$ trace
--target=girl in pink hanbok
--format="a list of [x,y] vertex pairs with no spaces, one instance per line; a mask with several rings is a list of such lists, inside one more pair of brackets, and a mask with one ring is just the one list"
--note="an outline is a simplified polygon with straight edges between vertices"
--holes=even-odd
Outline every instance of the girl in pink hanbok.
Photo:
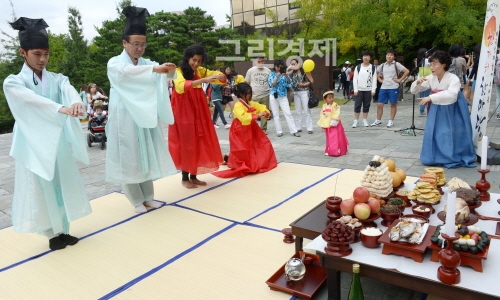
[[319,120],[317,123],[324,131],[326,135],[326,142],[325,155],[334,156],[342,156],[346,154],[348,142],[340,117],[340,106],[334,102],[334,91],[327,91],[322,95],[325,102],[322,107]]

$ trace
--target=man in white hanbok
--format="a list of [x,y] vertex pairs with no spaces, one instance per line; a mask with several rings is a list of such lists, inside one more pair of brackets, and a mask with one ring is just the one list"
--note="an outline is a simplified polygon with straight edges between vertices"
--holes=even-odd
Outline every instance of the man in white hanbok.
[[11,111],[16,121],[14,126],[12,147],[10,154],[16,161],[14,194],[12,205],[13,230],[19,232],[36,232],[49,238],[49,249],[58,250],[77,243],[79,239],[69,235],[69,222],[78,219],[91,213],[91,209],[79,171],[73,157],[86,164],[89,163],[85,142],[78,116],[83,115],[85,110],[78,93],[70,84],[67,76],[50,72],[45,69],[49,56],[48,36],[45,28],[48,26],[43,19],[31,19],[23,17],[11,24],[14,29],[19,30],[20,52],[25,61],[20,74],[7,76],[3,84],[4,92]]
[[166,124],[173,124],[174,120],[170,103],[167,81],[175,78],[176,65],[171,63],[159,64],[148,59],[142,58],[146,47],[146,18],[149,14],[146,8],[128,6],[122,12],[126,17],[125,29],[122,39],[124,50],[121,54],[110,59],[108,63],[108,77],[111,84],[108,121],[106,128],[107,139],[106,174],[106,181],[120,183],[126,196],[134,207],[137,213],[147,212],[146,206],[157,209],[161,204],[153,200],[154,195],[153,180],[167,176],[177,172],[166,146],[162,130],[160,126],[160,120]]

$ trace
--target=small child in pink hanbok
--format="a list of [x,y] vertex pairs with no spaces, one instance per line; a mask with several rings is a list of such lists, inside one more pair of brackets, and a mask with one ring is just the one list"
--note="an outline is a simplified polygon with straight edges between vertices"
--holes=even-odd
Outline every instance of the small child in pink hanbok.
[[348,142],[340,117],[340,106],[334,102],[334,91],[327,91],[322,95],[325,102],[322,107],[319,120],[317,123],[324,131],[326,135],[326,142],[325,155],[334,156],[342,156],[346,154]]

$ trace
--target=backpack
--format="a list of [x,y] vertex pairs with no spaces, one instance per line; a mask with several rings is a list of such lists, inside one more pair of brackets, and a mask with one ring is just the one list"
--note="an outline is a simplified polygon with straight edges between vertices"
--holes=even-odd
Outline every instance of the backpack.
[[460,80],[461,83],[463,83],[463,76],[462,72],[458,67],[457,69],[456,62],[456,58],[452,58],[452,62],[448,71],[449,72],[456,75]]
[[340,73],[341,77],[341,81],[346,81],[347,79],[347,74],[346,76],[345,71],[344,69],[343,72],[341,68],[341,74]]
[[[372,75],[376,74],[375,73],[375,65],[372,64]],[[358,72],[359,75],[359,73],[361,68],[361,64],[358,64],[356,68]]]

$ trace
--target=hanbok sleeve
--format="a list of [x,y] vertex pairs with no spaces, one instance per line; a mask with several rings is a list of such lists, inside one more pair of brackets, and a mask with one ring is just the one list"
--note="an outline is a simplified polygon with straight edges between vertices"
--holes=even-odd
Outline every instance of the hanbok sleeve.
[[[132,116],[133,120],[139,127],[148,128],[152,128],[156,127],[158,118],[165,119],[162,112],[158,113],[158,102],[168,96],[166,85],[168,80],[164,74],[157,74],[153,72],[153,68],[156,63],[150,62],[145,65],[133,65],[125,62],[119,57],[114,57],[109,60],[107,67],[108,78],[114,91],[118,94],[120,99]],[[164,87],[159,90],[160,86]]]
[[331,119],[339,120],[340,118],[340,106],[338,104],[334,103],[332,106]]
[[248,126],[246,125],[252,124],[251,123],[253,119],[252,113],[248,112],[248,109],[244,105],[239,102],[238,102],[234,105],[233,112],[233,116],[241,122],[243,126]]
[[433,76],[434,75],[428,75],[430,76],[426,76],[427,80],[428,81],[423,81],[420,85],[419,83],[418,85],[416,80],[412,83],[410,91],[412,94],[416,94],[423,91],[430,89],[430,83],[429,83]]
[[[5,95],[11,111],[16,121],[14,128],[12,147],[10,154],[15,160],[32,172],[45,179],[51,181],[54,176],[55,164],[58,146],[65,126],[69,125],[69,129],[76,130],[73,132],[65,131],[65,136],[72,136],[73,142],[78,140],[78,133],[83,138],[80,125],[77,129],[71,122],[77,122],[77,119],[62,114],[57,111],[64,105],[69,106],[75,102],[79,102],[79,96],[75,89],[67,86],[64,82],[54,88],[60,88],[61,102],[64,104],[59,104],[45,97],[38,95],[31,89],[26,86],[20,75],[11,75],[5,79],[3,86]],[[85,147],[85,154],[81,153],[81,149],[72,149],[79,159],[88,164],[88,158]]]
[[446,72],[442,79],[446,85],[448,83],[448,88],[433,94],[429,96],[433,104],[440,105],[448,105],[456,102],[458,94],[460,90],[461,84],[459,78],[453,74]]

